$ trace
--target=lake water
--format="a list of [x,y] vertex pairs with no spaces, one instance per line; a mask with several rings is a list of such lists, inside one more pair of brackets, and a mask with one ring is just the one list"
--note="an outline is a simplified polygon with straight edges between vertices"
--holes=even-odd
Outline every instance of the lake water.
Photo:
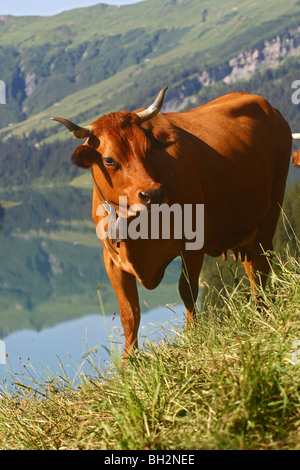
[[[90,366],[91,360],[103,373],[110,368],[111,360],[111,351],[122,352],[124,348],[124,339],[119,315],[114,318],[110,316],[95,315],[86,316],[72,321],[62,323],[39,332],[26,330],[15,332],[3,339],[7,356],[6,365],[0,363],[0,383],[3,387],[6,383],[9,389],[16,380],[25,384],[30,383],[30,376],[39,383],[54,376],[66,374],[69,380],[76,382],[81,372],[88,374],[94,369]],[[139,332],[139,345],[148,340],[156,343],[161,339],[174,333],[174,328],[182,328],[184,324],[184,305],[176,305],[171,307],[160,307],[142,314]]]

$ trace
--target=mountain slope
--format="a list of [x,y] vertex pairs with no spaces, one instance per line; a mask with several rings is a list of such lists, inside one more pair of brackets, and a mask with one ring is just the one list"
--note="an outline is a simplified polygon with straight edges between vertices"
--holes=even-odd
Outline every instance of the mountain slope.
[[[48,119],[59,104],[59,113],[82,122],[89,121],[102,113],[123,108],[130,109],[146,106],[160,88],[167,84],[170,88],[165,103],[179,98],[179,90],[195,76],[199,84],[198,89],[189,91],[185,90],[187,97],[198,93],[203,84],[199,78],[210,72],[217,78],[230,61],[244,51],[272,40],[279,34],[286,35],[297,28],[300,18],[300,4],[295,0],[286,3],[279,0],[261,2],[244,0],[239,2],[228,0],[225,4],[219,0],[208,1],[190,0],[147,0],[141,3],[118,8],[100,4],[93,7],[77,9],[51,17],[32,17],[26,18],[0,17],[0,31],[1,37],[0,60],[7,65],[1,71],[1,79],[7,83],[7,105],[0,107],[0,126],[5,130],[4,134],[29,132],[34,128],[53,128],[53,124]],[[298,54],[296,41],[294,48]]]

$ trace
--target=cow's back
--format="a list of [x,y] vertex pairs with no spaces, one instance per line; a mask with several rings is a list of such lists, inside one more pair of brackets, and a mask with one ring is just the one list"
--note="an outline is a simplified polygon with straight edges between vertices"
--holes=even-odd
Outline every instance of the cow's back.
[[281,204],[288,170],[291,150],[291,130],[281,114],[262,97],[243,93],[230,93],[207,104],[183,113],[167,113],[156,118],[156,125],[175,125],[179,135],[178,143],[169,151],[177,161],[178,186],[177,201],[205,203],[206,238],[214,244],[217,239],[224,238],[221,244],[233,239],[245,237],[250,233],[254,233],[268,212],[271,205],[277,202]]

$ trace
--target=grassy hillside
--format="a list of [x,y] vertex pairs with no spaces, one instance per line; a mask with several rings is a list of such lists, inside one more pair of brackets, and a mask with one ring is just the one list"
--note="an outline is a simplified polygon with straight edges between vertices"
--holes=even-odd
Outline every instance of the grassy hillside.
[[[61,375],[53,378],[48,371],[46,383],[28,362],[24,363],[20,374],[11,377],[17,387],[15,393],[2,394],[0,408],[0,439],[2,449],[55,450],[61,449],[156,450],[299,450],[299,381],[294,379],[299,375],[299,346],[300,324],[299,320],[300,272],[299,260],[287,254],[284,261],[275,256],[276,271],[271,274],[272,289],[264,296],[264,308],[258,311],[243,291],[242,285],[224,288],[219,305],[208,303],[204,305],[196,328],[188,331],[177,331],[173,338],[155,345],[150,344],[130,359],[124,369],[121,365],[119,356],[114,357],[115,363],[106,375],[98,369],[95,353],[90,352],[84,359],[90,366],[90,376],[80,375],[81,383],[76,388],[65,376],[63,363]],[[31,386],[22,385],[26,377],[30,379]]]
[[[147,0],[141,3],[120,8],[101,5],[69,11],[52,17],[35,17],[25,18],[1,17],[0,26],[1,41],[0,56],[6,65],[1,71],[1,78],[7,82],[7,106],[0,108],[0,124],[6,133],[16,132],[20,135],[33,129],[54,128],[49,119],[50,115],[60,113],[83,123],[111,110],[128,109],[145,106],[162,86],[169,85],[170,91],[168,99],[172,99],[172,90],[194,74],[223,63],[245,49],[252,47],[298,26],[300,15],[300,4],[295,0],[286,3],[279,0],[271,0],[263,2],[242,0],[237,6],[235,0],[230,0],[225,3],[218,0],[209,1],[187,0]],[[6,126],[21,121],[20,125]]]
[[[96,36],[100,38],[106,37],[108,32],[112,35],[125,33],[136,28],[144,28],[148,31],[152,32],[164,27],[172,28],[174,25],[191,28],[187,36],[189,38],[199,38],[199,32],[218,26],[222,29],[210,33],[215,39],[213,46],[219,41],[218,37],[220,32],[224,31],[231,35],[231,26],[243,21],[237,31],[241,32],[247,28],[257,28],[261,24],[269,24],[269,31],[260,30],[261,35],[257,37],[259,41],[267,33],[279,26],[270,22],[290,26],[286,20],[297,17],[297,1],[291,1],[287,4],[279,0],[266,0],[263,4],[258,1],[240,1],[238,7],[234,0],[229,0],[225,3],[219,0],[197,2],[194,0],[147,0],[137,4],[125,6],[120,8],[99,3],[99,5],[67,11],[52,17],[1,17],[1,31],[3,35],[2,45],[21,45],[26,48],[50,42],[54,44],[59,44],[63,41],[72,40],[73,45],[80,44],[83,40],[90,41]],[[203,44],[202,50],[207,48],[209,37],[201,40]],[[206,23],[206,28],[201,27],[201,23]],[[247,15],[246,19],[242,15]]]

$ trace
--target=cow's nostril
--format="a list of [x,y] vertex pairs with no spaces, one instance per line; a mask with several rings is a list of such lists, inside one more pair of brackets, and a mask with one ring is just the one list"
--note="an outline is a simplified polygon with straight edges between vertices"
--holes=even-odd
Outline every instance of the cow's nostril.
[[139,196],[143,203],[147,205],[151,203],[151,197],[149,193],[150,192],[145,191],[141,191],[139,194]]
[[164,200],[164,192],[163,188],[158,188],[160,189],[146,191],[142,191],[138,194],[140,198],[143,203],[144,204],[148,206],[152,204],[162,204]]

